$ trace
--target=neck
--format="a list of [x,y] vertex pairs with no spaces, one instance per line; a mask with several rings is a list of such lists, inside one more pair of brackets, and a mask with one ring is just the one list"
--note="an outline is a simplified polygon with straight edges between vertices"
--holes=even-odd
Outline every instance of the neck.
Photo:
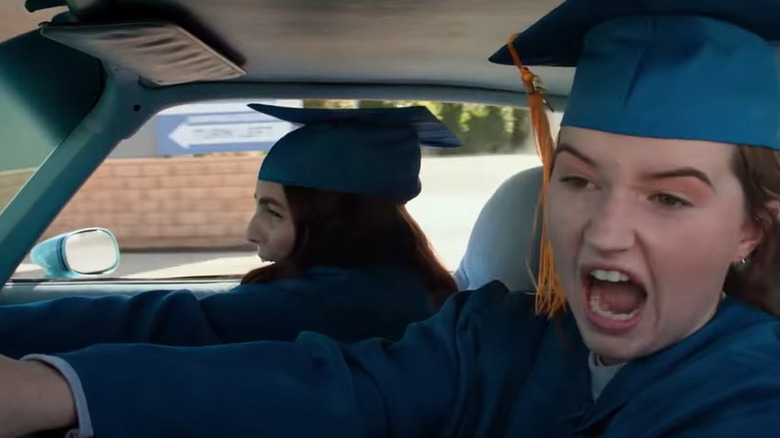
[[595,361],[597,365],[604,366],[613,366],[618,365],[625,362],[625,361],[620,360],[611,358],[604,357],[594,353]]

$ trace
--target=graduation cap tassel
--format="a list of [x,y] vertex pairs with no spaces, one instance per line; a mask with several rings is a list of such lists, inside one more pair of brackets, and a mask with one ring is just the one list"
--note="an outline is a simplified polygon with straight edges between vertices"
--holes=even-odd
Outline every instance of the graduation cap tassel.
[[543,166],[543,181],[537,210],[534,220],[534,230],[541,224],[541,238],[539,256],[539,264],[536,281],[535,309],[538,314],[546,314],[551,317],[566,307],[566,303],[559,277],[555,271],[552,248],[547,235],[546,221],[539,218],[539,213],[544,214],[544,204],[549,184],[554,155],[554,144],[548,118],[546,112],[547,103],[544,97],[544,90],[537,76],[522,64],[512,43],[517,35],[510,35],[508,42],[508,48],[519,71],[526,89],[532,125],[532,129],[537,150]]

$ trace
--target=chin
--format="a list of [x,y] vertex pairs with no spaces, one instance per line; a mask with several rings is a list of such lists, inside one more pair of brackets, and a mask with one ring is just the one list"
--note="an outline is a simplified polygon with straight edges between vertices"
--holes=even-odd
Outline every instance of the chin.
[[652,354],[653,351],[646,345],[639,343],[635,340],[625,336],[616,337],[590,331],[582,331],[583,340],[590,351],[591,351],[601,358],[608,359],[618,362],[625,362]]

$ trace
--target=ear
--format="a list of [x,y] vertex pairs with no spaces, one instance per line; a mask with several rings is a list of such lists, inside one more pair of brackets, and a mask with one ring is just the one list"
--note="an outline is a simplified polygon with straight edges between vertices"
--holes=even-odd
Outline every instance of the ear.
[[767,208],[771,214],[773,220],[777,220],[780,215],[780,200],[773,200],[767,203]]
[[[748,258],[753,251],[761,242],[765,235],[765,231],[764,224],[758,223],[754,220],[747,220],[743,227],[742,234],[737,253],[735,263],[737,263],[744,259]],[[773,200],[766,203],[766,212],[768,215],[765,220],[770,221],[777,221],[780,214],[780,201]],[[772,222],[765,224],[768,226]]]

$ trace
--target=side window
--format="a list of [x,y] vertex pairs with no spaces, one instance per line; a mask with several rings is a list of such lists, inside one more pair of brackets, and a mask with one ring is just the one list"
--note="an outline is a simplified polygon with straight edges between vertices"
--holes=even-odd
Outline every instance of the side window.
[[30,177],[35,172],[36,168],[25,168],[19,169],[0,170],[0,213],[3,210]]
[[[254,101],[208,102],[180,106],[163,111],[147,123],[135,136],[120,144],[75,195],[46,231],[42,239],[85,228],[98,227],[110,230],[118,241],[121,259],[117,269],[105,278],[152,279],[213,276],[238,277],[261,264],[252,245],[245,242],[245,227],[254,210],[253,192],[258,169],[265,153],[277,140],[295,127],[252,111],[245,105]],[[424,148],[421,176],[423,193],[408,204],[409,211],[421,225],[444,264],[454,271],[465,250],[471,228],[482,206],[499,184],[522,169],[538,165],[525,109],[457,103],[431,102],[287,100],[263,102],[277,105],[336,108],[423,104],[432,109],[465,144],[457,150]],[[43,279],[47,274],[28,257],[14,275],[13,279]]]

